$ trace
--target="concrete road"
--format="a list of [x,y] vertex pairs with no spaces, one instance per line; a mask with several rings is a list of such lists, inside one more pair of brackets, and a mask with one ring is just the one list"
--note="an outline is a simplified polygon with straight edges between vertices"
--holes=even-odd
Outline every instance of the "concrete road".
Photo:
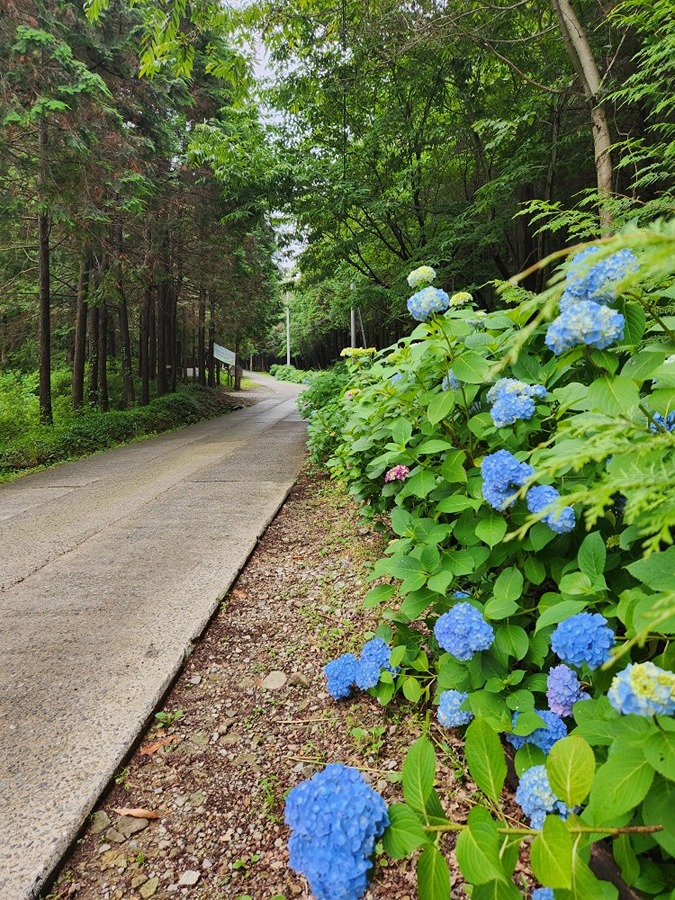
[[0,900],[23,900],[37,896],[158,703],[293,484],[303,462],[305,427],[294,406],[299,386],[264,380],[267,398],[249,408],[163,436],[37,473],[0,487]]

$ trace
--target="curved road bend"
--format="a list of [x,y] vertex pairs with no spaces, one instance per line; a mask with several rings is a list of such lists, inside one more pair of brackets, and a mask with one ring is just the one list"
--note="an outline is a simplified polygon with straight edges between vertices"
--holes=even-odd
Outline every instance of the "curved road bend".
[[185,429],[28,476],[0,488],[0,900],[28,900],[39,893],[182,664],[187,654],[290,490],[304,461],[305,427],[295,407],[299,386],[264,379],[266,397],[255,405]]

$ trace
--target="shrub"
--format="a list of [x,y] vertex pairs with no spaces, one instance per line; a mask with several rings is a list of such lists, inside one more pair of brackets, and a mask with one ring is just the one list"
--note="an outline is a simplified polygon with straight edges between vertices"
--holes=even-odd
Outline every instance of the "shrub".
[[[467,721],[466,756],[470,774],[487,799],[461,826],[446,819],[433,789],[434,749],[424,738],[411,749],[403,774],[405,803],[392,806],[384,848],[395,857],[420,849],[420,897],[448,897],[449,874],[438,844],[444,831],[459,831],[455,854],[466,881],[482,896],[514,896],[512,878],[520,841],[532,839],[531,866],[540,882],[569,896],[616,897],[616,889],[595,877],[587,865],[589,843],[605,834],[619,835],[611,847],[624,879],[635,889],[658,895],[672,882],[675,822],[667,807],[675,794],[675,644],[675,547],[675,316],[670,315],[675,255],[675,224],[669,223],[606,240],[574,258],[547,293],[537,298],[511,285],[502,286],[506,308],[487,314],[449,300],[446,312],[413,309],[423,320],[407,338],[380,354],[369,367],[350,360],[351,388],[325,406],[336,420],[344,416],[343,435],[328,464],[334,476],[345,480],[368,517],[388,516],[395,537],[371,577],[386,580],[367,593],[365,606],[386,606],[377,635],[393,645],[391,660],[401,672],[383,671],[372,693],[385,705],[399,692],[411,702],[438,703],[445,692],[454,691],[453,721]],[[514,829],[499,801],[507,770],[500,734],[511,736],[516,774],[525,778],[521,794],[534,828]],[[563,661],[574,668],[562,694],[547,675]],[[330,446],[314,416],[309,431],[317,445]],[[531,799],[546,787],[546,802],[534,817]],[[565,720],[546,710],[547,696]]]

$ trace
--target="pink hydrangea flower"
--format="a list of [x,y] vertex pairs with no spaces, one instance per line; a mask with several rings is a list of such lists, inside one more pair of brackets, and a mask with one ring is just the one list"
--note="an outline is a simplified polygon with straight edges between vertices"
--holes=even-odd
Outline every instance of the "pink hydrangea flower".
[[409,467],[405,465],[398,465],[388,470],[385,476],[385,482],[389,483],[395,480],[405,481],[410,473]]

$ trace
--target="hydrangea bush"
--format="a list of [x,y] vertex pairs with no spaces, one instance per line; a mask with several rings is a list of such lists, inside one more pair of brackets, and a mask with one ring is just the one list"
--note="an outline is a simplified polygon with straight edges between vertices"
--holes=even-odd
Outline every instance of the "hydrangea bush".
[[[384,706],[400,695],[410,702],[437,705],[440,728],[465,728],[466,760],[472,779],[487,798],[462,825],[447,820],[433,788],[434,749],[426,738],[412,747],[403,772],[404,803],[392,805],[384,848],[395,858],[419,851],[419,897],[448,900],[449,874],[439,839],[446,832],[457,832],[456,859],[475,897],[521,897],[512,879],[521,840],[530,842],[530,867],[542,886],[565,898],[616,898],[617,888],[594,875],[589,845],[605,836],[624,882],[645,896],[666,900],[675,877],[675,643],[675,432],[669,427],[675,408],[674,224],[664,224],[610,239],[571,255],[546,293],[538,297],[504,284],[502,309],[481,316],[468,294],[461,303],[412,304],[411,313],[420,321],[408,338],[351,370],[358,396],[341,401],[346,423],[329,465],[375,522],[387,521],[394,535],[385,557],[376,563],[365,605],[384,610],[377,636],[394,649],[371,691]],[[531,826],[515,828],[500,804],[507,769],[506,755],[513,756],[518,801]],[[426,279],[415,277],[410,286],[424,292]]]

